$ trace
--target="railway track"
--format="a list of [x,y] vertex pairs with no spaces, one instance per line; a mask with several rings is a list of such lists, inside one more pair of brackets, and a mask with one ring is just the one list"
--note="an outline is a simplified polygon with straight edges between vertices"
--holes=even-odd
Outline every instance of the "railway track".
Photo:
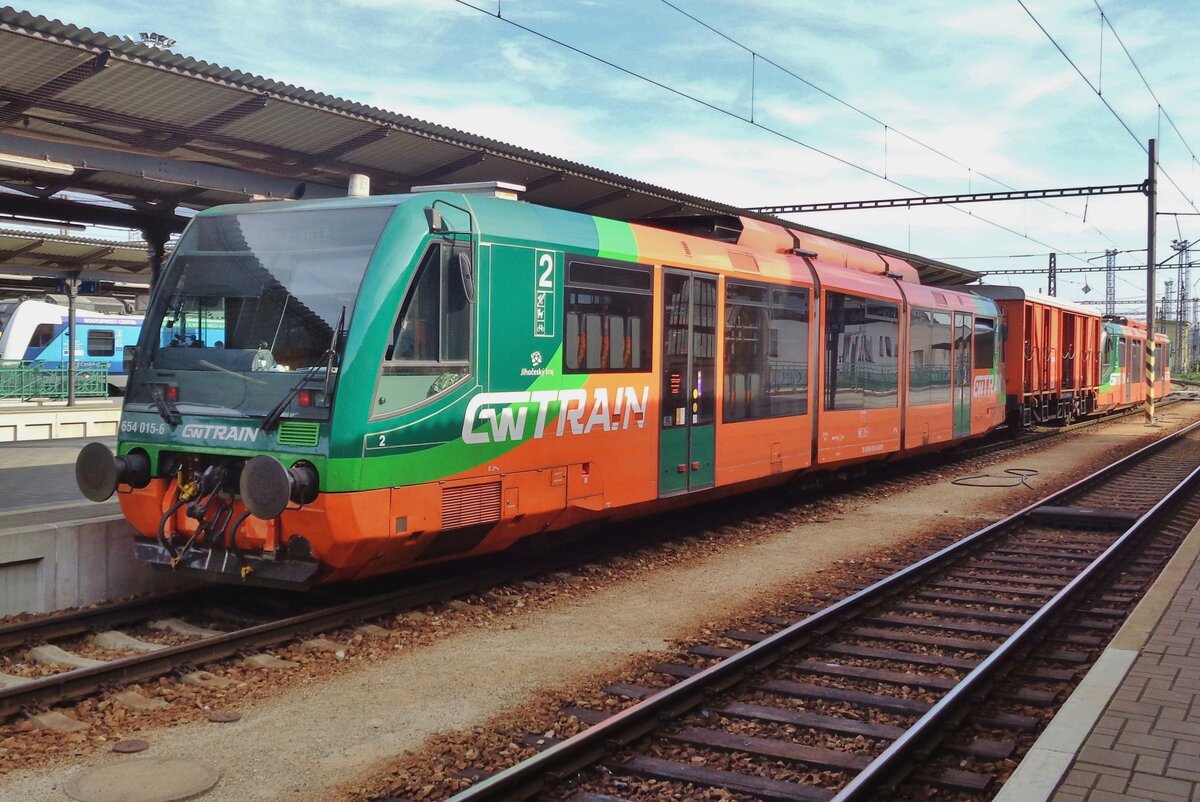
[[283,594],[216,587],[183,594],[134,601],[0,626],[0,654],[21,652],[21,664],[39,664],[36,675],[16,676],[0,673],[0,721],[26,710],[81,699],[104,688],[189,670],[194,667],[462,595],[554,570],[558,565],[541,561],[496,560],[447,578],[434,578],[403,589],[348,598],[319,593]]
[[759,631],[727,632],[715,643],[698,645],[679,663],[656,665],[641,681],[612,685],[604,691],[633,703],[618,712],[574,708],[563,712],[589,726],[569,740],[530,736],[526,744],[543,750],[533,758],[494,774],[467,770],[460,777],[480,780],[452,802],[541,799],[599,802],[664,799],[862,800],[894,792],[902,798],[923,799],[937,792],[984,799],[1010,767],[1015,753],[1044,724],[1200,515],[1200,424],[1194,424],[1023,510],[822,608],[794,606],[783,616],[763,619]]
[[[638,539],[635,533],[604,548],[589,546],[586,553],[568,548],[569,556],[549,554],[550,563],[499,559],[449,578],[424,581],[403,590],[378,593],[357,591],[354,598],[332,596],[320,591],[298,594],[217,586],[181,593],[123,602],[0,625],[0,667],[6,653],[14,663],[30,666],[20,676],[0,672],[0,721],[26,710],[82,699],[106,687],[131,683],[176,672],[190,673],[195,667],[453,597],[483,591],[504,583],[529,578],[625,548]],[[1015,441],[1007,439],[960,452],[953,459],[964,459],[1054,436],[1064,428],[1034,433]],[[1094,425],[1093,420],[1073,426]]]

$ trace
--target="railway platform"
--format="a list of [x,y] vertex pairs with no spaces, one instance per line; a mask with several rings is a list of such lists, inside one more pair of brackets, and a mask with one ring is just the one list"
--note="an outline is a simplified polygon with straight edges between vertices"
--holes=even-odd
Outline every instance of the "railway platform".
[[28,401],[0,399],[0,443],[70,438],[115,436],[121,413],[121,398],[80,398],[72,408],[62,400]]
[[1114,802],[1126,801],[1183,802],[1200,798],[1200,524],[1191,531],[1172,560],[996,797],[996,802]]
[[166,587],[166,579],[133,558],[132,529],[121,516],[115,499],[99,505],[82,498],[74,481],[74,461],[81,446],[93,439],[115,446],[115,436],[93,438],[38,440],[0,443],[0,616],[26,612],[44,612],[94,603],[111,597],[144,593]]

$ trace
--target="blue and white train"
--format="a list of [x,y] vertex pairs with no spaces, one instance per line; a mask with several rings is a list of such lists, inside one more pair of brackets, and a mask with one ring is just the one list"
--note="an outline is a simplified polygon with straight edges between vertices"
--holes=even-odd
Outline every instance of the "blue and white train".
[[[0,360],[36,361],[45,368],[66,367],[68,360],[68,309],[66,305],[40,300],[0,300]],[[76,311],[76,341],[75,358],[77,362],[102,363],[107,364],[109,385],[119,390],[124,388],[127,378],[123,363],[124,346],[137,344],[143,320],[142,314],[124,314],[121,302],[108,299],[80,299]]]

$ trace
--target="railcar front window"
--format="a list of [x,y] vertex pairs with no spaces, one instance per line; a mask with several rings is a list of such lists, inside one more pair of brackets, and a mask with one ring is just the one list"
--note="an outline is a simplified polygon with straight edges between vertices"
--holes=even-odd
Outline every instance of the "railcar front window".
[[[177,388],[181,413],[260,417],[277,404],[296,382],[301,370],[320,392],[305,394],[305,409],[294,401],[284,415],[325,419],[342,349],[361,280],[394,207],[363,207],[341,209],[269,211],[199,217],[192,222],[168,265],[145,320],[137,373],[129,391],[128,404],[154,406],[168,384]],[[329,349],[336,346],[337,352],[330,361]]]

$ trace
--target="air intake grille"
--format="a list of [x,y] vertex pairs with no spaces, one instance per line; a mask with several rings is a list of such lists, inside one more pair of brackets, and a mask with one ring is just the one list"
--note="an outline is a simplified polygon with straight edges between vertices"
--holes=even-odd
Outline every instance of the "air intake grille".
[[484,484],[450,488],[444,488],[442,492],[442,528],[447,529],[494,522],[500,520],[501,506],[501,484],[497,482]]
[[277,441],[281,446],[315,447],[319,444],[319,424],[306,422],[286,421],[280,424],[277,433]]

